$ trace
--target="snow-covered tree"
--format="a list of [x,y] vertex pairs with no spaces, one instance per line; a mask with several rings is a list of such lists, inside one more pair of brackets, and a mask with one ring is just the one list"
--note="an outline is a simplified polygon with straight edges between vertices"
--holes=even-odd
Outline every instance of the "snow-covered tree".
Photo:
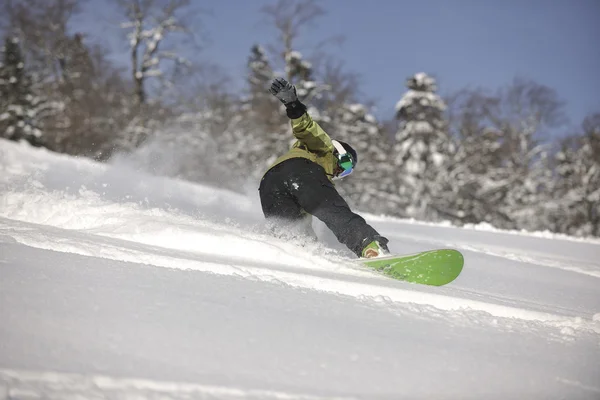
[[540,205],[553,196],[549,190],[552,177],[548,156],[548,145],[544,138],[548,136],[548,130],[561,125],[564,118],[562,103],[558,98],[555,91],[545,86],[529,80],[515,79],[509,86],[501,90],[487,102],[485,116],[491,129],[497,130],[501,135],[502,166],[506,169],[502,183],[507,190],[500,208],[504,214],[510,216],[516,227],[527,229],[541,229],[548,224],[539,216]]
[[356,103],[344,105],[337,110],[336,114],[332,117],[335,122],[335,126],[330,128],[330,135],[334,138],[348,143],[357,151],[359,162],[353,174],[344,179],[343,184],[339,185],[338,190],[345,195],[353,205],[361,210],[377,213],[387,212],[389,187],[385,186],[386,180],[393,172],[393,168],[388,158],[389,154],[389,143],[384,136],[384,132],[381,125],[363,104]]
[[[274,77],[273,70],[263,47],[259,45],[254,45],[251,49],[251,53],[248,59],[247,65],[248,69],[247,82],[250,90],[256,100],[263,100],[263,98],[258,96],[268,93],[266,89]],[[265,95],[264,98],[272,99],[271,97]]]
[[436,218],[435,202],[440,191],[437,185],[439,181],[439,172],[443,170],[452,147],[447,131],[446,122],[444,118],[445,104],[441,98],[436,92],[436,84],[433,78],[424,73],[418,73],[407,80],[406,84],[409,90],[396,105],[396,116],[399,122],[399,126],[395,136],[395,144],[393,150],[392,162],[395,167],[396,181],[394,186],[396,191],[390,195],[390,200],[396,204],[394,210],[396,214],[418,218]]
[[464,131],[456,150],[451,159],[446,170],[442,171],[440,175],[442,179],[442,198],[446,200],[443,214],[447,218],[460,223],[475,223],[484,221],[499,227],[513,227],[511,218],[503,212],[502,205],[511,184],[508,172],[501,164],[500,150],[501,146],[500,141],[501,133],[497,131],[483,127],[474,127],[474,131]]
[[314,102],[318,102],[320,96],[324,91],[328,89],[328,85],[324,84],[320,84],[316,81],[312,63],[306,60],[299,51],[292,51],[286,54],[286,74],[290,82],[296,85],[298,95],[301,100],[309,105]]
[[11,140],[25,140],[35,145],[43,145],[43,128],[44,120],[49,114],[53,106],[41,96],[36,93],[31,75],[27,72],[18,37],[8,36],[2,49],[2,61],[0,65],[0,135]]
[[441,172],[443,200],[447,203],[443,206],[445,217],[459,223],[475,223],[484,221],[499,227],[512,227],[512,219],[503,213],[502,206],[510,187],[509,173],[503,162],[502,139],[502,132],[490,126],[487,120],[486,111],[489,98],[480,91],[462,91],[450,99],[449,116],[449,124],[451,132],[456,140],[456,151],[452,153],[446,169]]
[[270,62],[264,49],[258,45],[253,45],[247,64],[247,94],[242,100],[242,114],[245,124],[238,129],[230,127],[219,141],[227,148],[227,154],[232,158],[231,162],[238,162],[246,165],[245,171],[248,165],[255,166],[254,171],[246,170],[249,175],[259,176],[274,159],[288,149],[290,140],[289,129],[289,122],[283,111],[283,105],[267,91],[275,75]]
[[561,149],[556,155],[556,171],[558,180],[554,188],[552,201],[545,204],[545,208],[550,211],[553,227],[556,231],[585,236],[591,235],[600,236],[600,112],[586,118],[582,125],[583,134],[569,137],[562,141]]
[[551,190],[553,178],[547,154],[547,143],[543,140],[548,128],[559,125],[562,117],[561,104],[553,90],[534,82],[516,79],[512,84],[492,94],[481,91],[464,91],[452,101],[450,113],[451,128],[458,144],[449,164],[442,173],[445,183],[443,193],[447,193],[454,197],[448,216],[458,222],[474,222],[485,221],[502,228],[542,229],[549,226],[541,207],[554,197]]
[[246,116],[257,128],[262,129],[266,132],[275,131],[279,130],[285,121],[281,114],[281,103],[268,92],[267,90],[275,76],[264,49],[258,45],[253,45],[247,64],[247,82],[248,92],[241,104]]

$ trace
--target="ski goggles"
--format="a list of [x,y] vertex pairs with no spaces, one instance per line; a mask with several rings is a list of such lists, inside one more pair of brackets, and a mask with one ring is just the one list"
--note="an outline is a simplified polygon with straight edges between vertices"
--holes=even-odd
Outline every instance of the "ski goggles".
[[337,151],[336,158],[337,156],[337,164],[342,171],[341,173],[337,175],[337,178],[342,178],[349,175],[353,172],[354,165],[354,161],[351,154],[347,153],[344,147],[340,143],[335,140],[332,140],[332,144]]
[[342,170],[342,171],[338,176],[341,178],[350,175],[353,171],[353,163],[352,156],[347,153],[342,155],[338,155],[338,165]]

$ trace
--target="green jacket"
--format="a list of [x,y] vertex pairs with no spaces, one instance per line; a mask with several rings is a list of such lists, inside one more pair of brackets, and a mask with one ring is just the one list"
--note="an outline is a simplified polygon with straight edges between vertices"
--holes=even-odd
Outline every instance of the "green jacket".
[[298,139],[287,153],[279,157],[269,168],[270,169],[284,161],[293,158],[305,158],[314,162],[323,167],[331,182],[337,161],[333,153],[334,149],[331,139],[325,131],[312,119],[308,113],[304,113],[301,117],[291,120],[292,132],[296,139]]

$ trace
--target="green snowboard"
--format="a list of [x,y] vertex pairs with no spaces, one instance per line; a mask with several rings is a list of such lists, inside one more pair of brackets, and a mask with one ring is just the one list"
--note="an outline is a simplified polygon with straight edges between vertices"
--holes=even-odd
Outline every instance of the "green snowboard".
[[461,273],[464,262],[463,255],[458,251],[450,249],[443,249],[439,250],[434,250],[408,255],[379,257],[371,259],[360,259],[359,262],[380,272],[393,278],[409,282],[437,286],[441,286],[450,283]]

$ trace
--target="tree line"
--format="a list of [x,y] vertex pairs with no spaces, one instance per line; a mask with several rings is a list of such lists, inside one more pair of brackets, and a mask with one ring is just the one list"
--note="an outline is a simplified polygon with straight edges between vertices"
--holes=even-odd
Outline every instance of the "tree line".
[[313,117],[334,137],[352,144],[359,152],[359,168],[338,187],[355,207],[366,212],[431,221],[450,221],[457,224],[486,222],[499,228],[555,231],[580,236],[600,236],[600,111],[582,120],[580,129],[555,139],[550,134],[565,123],[564,106],[553,89],[532,80],[516,78],[498,91],[464,89],[442,99],[433,76],[419,71],[407,78],[392,120],[378,120],[372,113],[373,104],[360,93],[360,79],[325,51],[337,38],[326,38],[307,57],[299,51],[299,41],[308,25],[317,21],[326,12],[313,0],[279,0],[261,10],[274,33],[272,43],[258,43],[248,50],[244,90],[233,89],[217,65],[193,62],[186,55],[198,51],[203,38],[197,24],[204,16],[190,0],[111,0],[120,14],[120,36],[128,44],[126,68],[110,61],[110,52],[97,43],[89,32],[70,32],[70,23],[82,13],[82,0],[3,0],[0,21],[4,40],[0,56],[0,138],[26,142],[58,152],[106,161],[121,154],[134,154],[139,163],[155,172],[237,190],[242,182],[258,180],[267,166],[290,146],[289,122],[278,101],[265,90],[274,77],[283,75],[294,84]]

